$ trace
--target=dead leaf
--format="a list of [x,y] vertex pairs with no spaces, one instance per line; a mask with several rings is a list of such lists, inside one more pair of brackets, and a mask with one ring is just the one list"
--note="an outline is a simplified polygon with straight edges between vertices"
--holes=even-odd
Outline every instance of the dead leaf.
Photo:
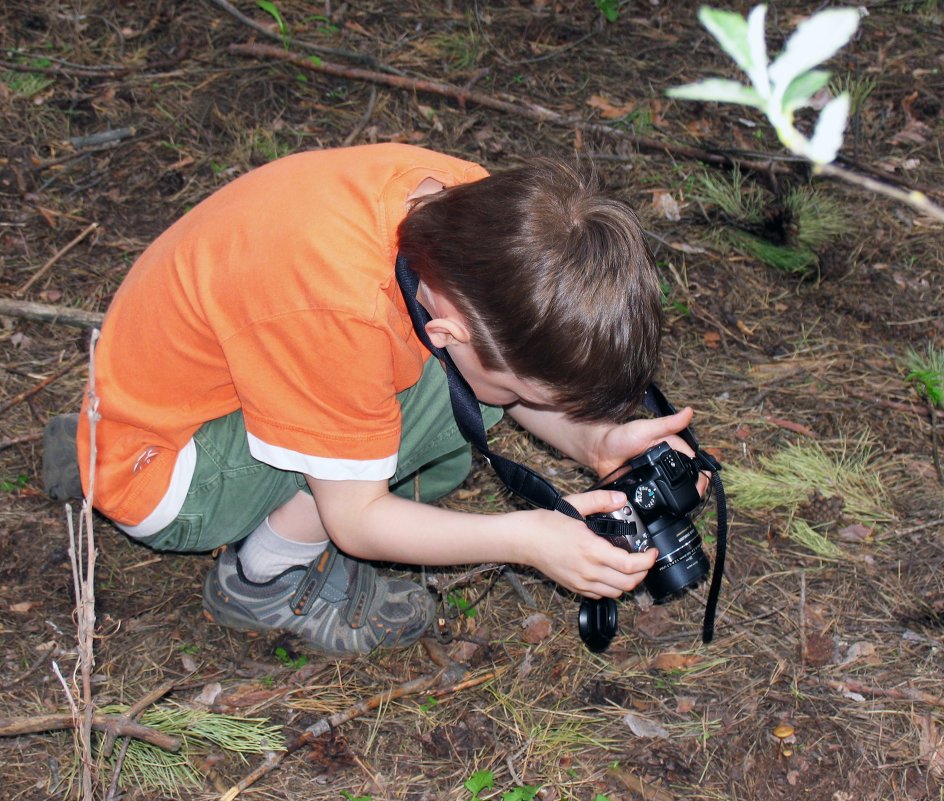
[[480,650],[481,646],[479,643],[468,640],[462,640],[454,645],[450,650],[449,655],[452,660],[459,663],[468,663],[476,653]]
[[868,642],[860,641],[850,645],[843,660],[840,664],[845,665],[861,659],[867,659],[875,656],[876,652],[875,646]]
[[206,684],[199,694],[192,699],[192,703],[199,705],[208,707],[215,703],[222,692],[222,685],[218,682],[214,682]]
[[635,630],[647,637],[655,639],[664,635],[675,628],[676,624],[667,610],[667,606],[653,606],[637,615],[634,624]]
[[636,737],[653,737],[661,739],[669,739],[669,733],[662,725],[655,721],[635,713],[629,712],[622,717],[622,721],[632,732]]
[[837,536],[841,541],[853,543],[859,543],[868,539],[872,533],[871,529],[860,523],[856,523],[842,528],[837,531]]
[[25,613],[31,611],[37,604],[37,602],[31,601],[25,601],[19,602],[10,605],[9,610],[15,613]]
[[684,696],[678,696],[676,699],[676,712],[679,714],[684,715],[689,713],[694,710],[696,703],[694,697]]
[[536,613],[531,615],[523,621],[522,626],[525,630],[523,637],[524,641],[533,644],[537,644],[547,638],[552,633],[552,620],[546,615],[542,613]]
[[669,192],[661,190],[657,190],[653,192],[653,205],[655,209],[661,216],[670,221],[679,221],[681,218],[680,207],[678,203]]
[[684,669],[692,666],[696,664],[700,661],[700,657],[694,654],[688,654],[676,652],[665,652],[660,654],[653,660],[652,667],[663,672],[667,672]]
[[929,712],[927,715],[914,715],[914,722],[919,730],[920,735],[919,746],[921,759],[926,761],[930,774],[940,781],[944,781],[944,734],[939,735],[936,723]]
[[708,331],[703,334],[703,343],[708,347],[712,349],[716,349],[720,347],[721,335],[716,331]]
[[273,698],[282,694],[285,690],[279,689],[267,688],[257,683],[249,683],[235,687],[232,691],[218,697],[213,706],[213,711],[222,712],[228,712],[265,703]]
[[629,101],[621,105],[615,105],[602,95],[594,95],[587,101],[587,105],[598,110],[604,119],[620,119],[633,111],[635,105],[633,101]]

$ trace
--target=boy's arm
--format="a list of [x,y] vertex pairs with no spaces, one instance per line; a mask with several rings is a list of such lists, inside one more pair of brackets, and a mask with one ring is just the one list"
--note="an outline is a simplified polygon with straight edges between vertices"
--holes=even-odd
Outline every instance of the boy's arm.
[[688,407],[671,416],[635,420],[624,424],[597,424],[574,422],[559,412],[544,408],[531,407],[518,403],[506,409],[512,418],[528,431],[582,464],[593,469],[599,476],[605,476],[628,460],[665,440],[674,448],[692,456],[692,449],[676,434],[689,426],[693,414],[692,409]]
[[[589,597],[617,597],[637,586],[655,561],[656,551],[632,555],[591,532],[585,524],[560,513],[544,510],[531,510],[491,515],[471,514],[444,509],[403,499],[389,492],[386,481],[332,481],[308,478],[322,522],[334,543],[352,556],[368,559],[430,565],[448,565],[495,562],[531,565],[566,588]],[[571,496],[567,499],[583,514],[614,511],[626,503],[625,495],[602,490]]]

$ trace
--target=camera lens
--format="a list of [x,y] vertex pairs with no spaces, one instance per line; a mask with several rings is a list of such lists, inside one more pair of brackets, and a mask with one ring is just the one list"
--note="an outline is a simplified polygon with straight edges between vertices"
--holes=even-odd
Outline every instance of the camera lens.
[[689,517],[675,518],[662,518],[649,524],[648,529],[651,542],[659,551],[660,556],[643,583],[656,603],[664,601],[701,581],[710,573],[710,564],[701,547],[700,537]]

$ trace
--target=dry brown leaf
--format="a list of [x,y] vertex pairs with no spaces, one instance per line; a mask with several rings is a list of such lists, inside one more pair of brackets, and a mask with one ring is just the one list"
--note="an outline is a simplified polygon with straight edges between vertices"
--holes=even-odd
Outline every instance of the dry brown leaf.
[[939,781],[944,781],[944,734],[939,734],[937,725],[931,714],[922,715],[914,715],[913,720],[920,733],[919,747],[921,759],[925,761],[931,774]]
[[708,331],[703,334],[703,342],[708,348],[716,349],[720,347],[721,335],[716,331]]
[[663,672],[668,672],[687,668],[696,664],[700,661],[700,657],[694,654],[690,654],[675,652],[665,652],[660,654],[653,660],[652,667]]
[[605,119],[620,119],[633,111],[635,105],[633,101],[629,101],[621,105],[616,105],[601,95],[594,95],[587,101],[587,105],[599,111],[601,116]]
[[638,614],[634,623],[634,628],[643,635],[654,639],[662,636],[675,628],[676,624],[671,618],[665,606],[653,606]]
[[25,613],[31,611],[37,604],[37,602],[31,601],[25,601],[19,602],[10,605],[9,610],[15,613]]
[[539,643],[548,637],[552,631],[552,621],[548,616],[542,613],[536,613],[531,615],[523,621],[522,626],[524,629],[523,641],[533,644]]
[[868,539],[871,535],[871,529],[860,523],[856,523],[839,529],[836,533],[839,540],[852,543],[859,543]]

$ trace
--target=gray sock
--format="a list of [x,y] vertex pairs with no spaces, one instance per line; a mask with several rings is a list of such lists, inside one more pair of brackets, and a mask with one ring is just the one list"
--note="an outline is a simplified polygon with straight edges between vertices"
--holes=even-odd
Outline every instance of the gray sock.
[[288,540],[279,535],[270,525],[268,516],[245,540],[240,547],[239,560],[246,578],[257,583],[269,580],[290,568],[299,565],[307,565],[324,552],[328,544],[327,540],[311,543]]

